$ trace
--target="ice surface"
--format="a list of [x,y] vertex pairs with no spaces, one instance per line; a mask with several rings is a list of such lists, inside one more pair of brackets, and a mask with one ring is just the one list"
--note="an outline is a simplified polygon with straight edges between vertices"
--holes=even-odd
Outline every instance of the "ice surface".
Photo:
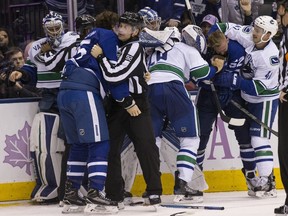
[[[225,210],[207,210],[185,209],[180,209],[160,207],[157,208],[157,212],[155,212],[153,207],[135,206],[134,207],[128,206],[114,215],[125,216],[169,216],[174,213],[181,212],[187,212],[184,214],[178,214],[184,216],[192,215],[195,216],[269,216],[274,215],[274,208],[278,207],[283,204],[286,196],[284,190],[277,190],[278,194],[277,198],[271,198],[261,199],[248,197],[247,192],[238,192],[204,193],[204,203],[192,204],[199,206],[221,206],[225,207]],[[58,205],[32,205],[26,201],[22,202],[12,203],[0,202],[0,216],[64,216],[66,215],[61,213],[62,208],[58,207]],[[173,197],[174,196],[162,196],[162,203],[172,203]],[[68,215],[76,216],[85,215],[84,213],[80,214],[70,214]],[[142,199],[135,197],[134,200],[138,201]]]

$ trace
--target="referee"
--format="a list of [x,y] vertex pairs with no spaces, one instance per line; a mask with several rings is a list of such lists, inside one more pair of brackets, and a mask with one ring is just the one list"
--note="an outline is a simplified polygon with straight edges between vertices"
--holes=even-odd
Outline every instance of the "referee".
[[[160,204],[162,191],[160,167],[159,150],[155,143],[153,128],[150,113],[147,91],[148,86],[145,80],[144,76],[147,70],[145,58],[145,52],[142,46],[138,42],[138,35],[141,30],[143,23],[142,18],[136,13],[125,12],[119,19],[118,39],[124,44],[119,51],[118,61],[115,65],[111,64],[107,58],[102,55],[102,49],[98,46],[94,46],[91,53],[100,63],[104,78],[110,83],[110,89],[112,96],[117,100],[113,100],[111,108],[108,114],[108,123],[110,139],[110,151],[108,159],[108,170],[105,190],[108,198],[114,201],[122,202],[123,198],[124,188],[121,172],[121,167],[120,152],[126,133],[132,141],[140,164],[147,187],[143,197],[147,205]],[[116,99],[120,98],[118,88],[129,90],[130,95],[121,100]]]

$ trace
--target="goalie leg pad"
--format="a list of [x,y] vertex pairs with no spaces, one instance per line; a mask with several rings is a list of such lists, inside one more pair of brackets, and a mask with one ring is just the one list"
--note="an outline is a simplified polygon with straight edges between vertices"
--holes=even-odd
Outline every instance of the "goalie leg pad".
[[59,116],[56,114],[40,112],[35,117],[33,121],[31,129],[30,142],[30,151],[32,156],[34,153],[35,162],[36,174],[39,181],[37,179],[37,184],[42,184],[36,186],[35,189],[38,188],[37,192],[34,190],[32,194],[32,199],[38,201],[48,200],[53,199],[57,197],[57,189],[60,183],[61,163],[62,158],[62,154],[59,154],[59,149],[63,149],[64,141],[58,138],[57,136],[59,125]]

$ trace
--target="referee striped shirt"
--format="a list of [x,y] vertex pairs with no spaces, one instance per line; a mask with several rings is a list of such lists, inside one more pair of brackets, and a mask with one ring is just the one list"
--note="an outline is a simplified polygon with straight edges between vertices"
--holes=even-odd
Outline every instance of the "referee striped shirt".
[[144,74],[148,71],[145,58],[145,52],[142,46],[136,41],[128,43],[119,49],[118,54],[118,60],[116,64],[111,64],[105,56],[100,62],[100,66],[103,72],[104,79],[109,82],[114,83],[121,83],[128,80],[129,82],[129,89],[130,93],[141,94],[147,90],[148,86],[144,78]]

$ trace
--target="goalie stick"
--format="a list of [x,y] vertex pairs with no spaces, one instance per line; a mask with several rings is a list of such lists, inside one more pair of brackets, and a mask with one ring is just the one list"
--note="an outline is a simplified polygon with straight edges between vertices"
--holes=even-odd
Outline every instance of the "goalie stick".
[[253,120],[260,125],[269,131],[273,134],[278,137],[278,132],[274,130],[261,121],[255,116],[246,109],[240,105],[240,104],[233,100],[231,100],[231,103],[240,110]]
[[159,206],[163,207],[172,208],[180,208],[195,209],[213,210],[224,210],[224,207],[220,206],[204,206],[190,205],[186,205],[170,204],[162,204]]
[[217,92],[214,85],[212,81],[210,81],[210,84],[213,96],[214,97],[218,112],[219,113],[222,120],[227,123],[234,126],[240,126],[244,125],[245,121],[245,119],[243,118],[241,119],[229,117],[225,115],[221,107],[221,105],[218,97]]
[[185,0],[185,2],[187,9],[189,13],[189,16],[193,25],[196,25],[196,23],[192,10],[191,5],[189,1],[190,0]]

